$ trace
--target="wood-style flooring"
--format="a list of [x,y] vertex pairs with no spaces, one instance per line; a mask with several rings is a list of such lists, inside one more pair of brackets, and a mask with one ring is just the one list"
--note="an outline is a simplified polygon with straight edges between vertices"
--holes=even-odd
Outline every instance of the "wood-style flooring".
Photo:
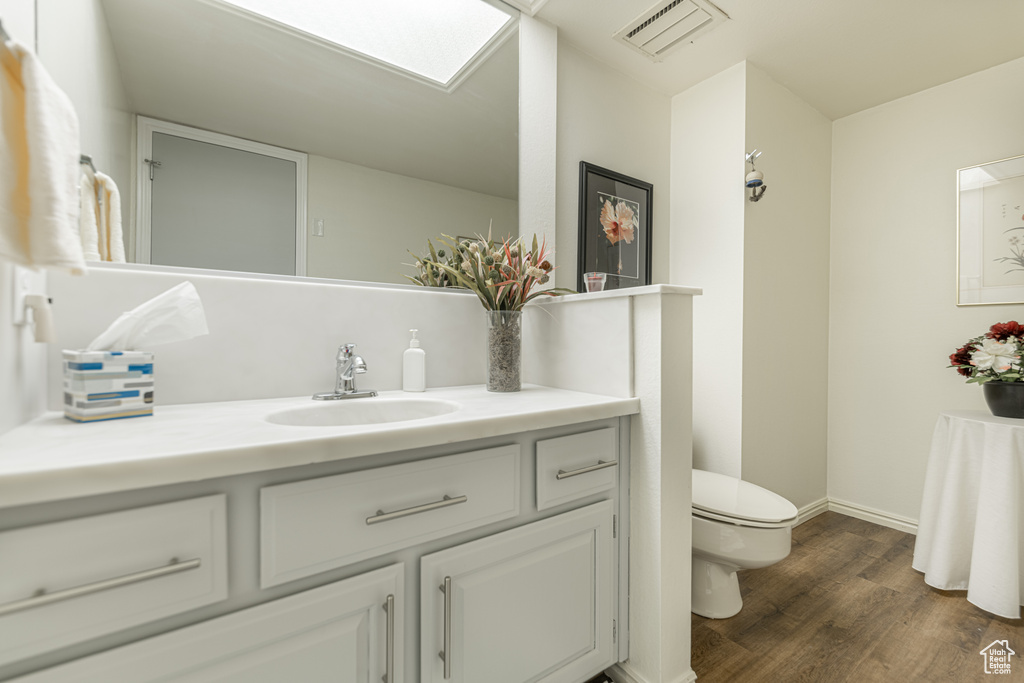
[[[995,617],[966,602],[966,591],[939,591],[926,585],[921,574],[912,569],[913,535],[828,511],[794,528],[792,554],[777,565],[739,574],[744,604],[742,611],[731,619],[715,620],[692,616],[692,665],[700,683],[806,682],[811,683],[939,683],[967,681],[1024,681],[1024,621]],[[1017,654],[1011,658],[1012,675],[986,675],[980,650],[996,640],[1006,639]]]

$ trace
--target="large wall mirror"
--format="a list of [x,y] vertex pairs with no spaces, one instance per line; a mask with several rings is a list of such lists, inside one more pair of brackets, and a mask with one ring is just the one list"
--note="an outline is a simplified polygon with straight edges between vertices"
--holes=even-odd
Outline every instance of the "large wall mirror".
[[[492,223],[495,237],[518,233],[518,121],[519,46],[516,11],[497,0],[488,3],[509,16],[499,33],[485,45],[476,64],[446,87],[438,87],[356,57],[313,36],[239,10],[223,0],[37,0],[37,52],[59,85],[69,94],[80,116],[82,151],[119,186],[125,249],[128,262],[407,284],[409,250],[423,250],[429,237],[486,233]],[[293,236],[271,235],[282,224]]]

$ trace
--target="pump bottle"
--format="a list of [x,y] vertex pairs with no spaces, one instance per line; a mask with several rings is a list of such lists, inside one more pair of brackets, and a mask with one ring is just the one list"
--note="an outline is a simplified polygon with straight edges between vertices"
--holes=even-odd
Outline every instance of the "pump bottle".
[[412,337],[409,348],[404,351],[403,358],[403,390],[407,392],[425,392],[425,352],[420,346],[420,342],[416,337],[418,329],[411,329]]

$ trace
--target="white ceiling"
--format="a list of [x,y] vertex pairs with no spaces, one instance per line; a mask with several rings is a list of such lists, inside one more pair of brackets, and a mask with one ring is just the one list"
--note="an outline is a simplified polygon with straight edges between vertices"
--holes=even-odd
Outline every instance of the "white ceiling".
[[[517,38],[512,38],[451,96],[400,77],[223,12],[203,0],[102,0],[132,106],[138,113],[511,199],[517,196]],[[612,38],[613,33],[654,5],[654,0],[508,0],[530,11],[539,6],[536,17],[558,26],[560,36],[598,60],[670,97],[741,61],[749,59],[818,110],[833,119],[1023,56],[1024,0],[715,0],[731,19],[655,63]]]
[[667,95],[674,95],[741,61],[749,60],[832,120],[1024,56],[1024,0],[713,0],[731,19],[666,56],[662,63],[655,63],[612,38],[613,33],[655,4],[655,0],[546,0],[535,16],[559,27],[560,36],[598,60]]
[[513,35],[451,93],[426,85],[201,0],[102,0],[122,79],[132,110],[139,114],[500,197],[515,199],[518,193],[518,35]]

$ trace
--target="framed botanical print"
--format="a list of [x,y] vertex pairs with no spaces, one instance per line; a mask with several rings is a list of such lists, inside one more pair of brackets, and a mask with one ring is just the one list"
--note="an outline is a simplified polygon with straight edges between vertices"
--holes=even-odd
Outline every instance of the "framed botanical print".
[[587,291],[584,284],[584,273],[604,274],[604,289],[617,289],[651,284],[651,232],[652,228],[651,213],[653,184],[581,161],[580,168],[578,269],[577,276],[577,289],[582,292]]
[[1024,303],[1024,155],[961,169],[957,173],[957,305]]

